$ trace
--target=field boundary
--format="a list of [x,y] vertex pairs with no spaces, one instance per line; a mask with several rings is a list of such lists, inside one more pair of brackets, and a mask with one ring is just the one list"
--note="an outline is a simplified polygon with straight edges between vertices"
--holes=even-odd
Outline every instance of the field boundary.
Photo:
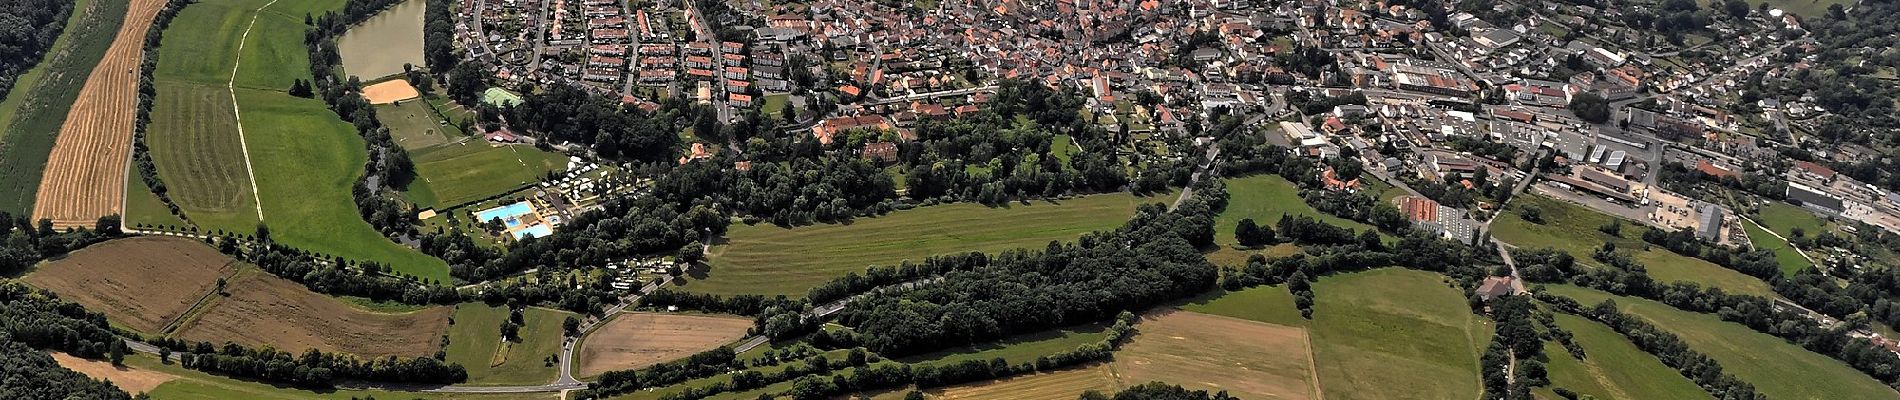
[[252,17],[245,30],[240,37],[239,45],[235,54],[232,72],[227,83],[227,89],[230,95],[233,106],[233,114],[240,145],[240,149],[244,156],[246,170],[254,200],[254,204],[258,220],[260,224],[264,223],[261,198],[255,176],[246,138],[242,127],[241,112],[241,104],[237,98],[234,84],[241,66],[243,48],[248,41],[248,35],[254,27],[258,17],[269,7],[279,0],[273,0],[252,12]]
[[[220,290],[214,287],[213,290],[207,292],[201,295],[199,299],[188,309],[177,317],[170,321],[157,332],[154,334],[163,335],[168,335],[176,331],[186,317],[200,312],[213,297],[219,294]],[[237,265],[232,268],[232,272],[227,276],[221,276],[220,279],[225,279],[227,282],[235,279],[244,269],[244,265]],[[235,260],[226,262],[225,266],[232,266],[239,263]]]

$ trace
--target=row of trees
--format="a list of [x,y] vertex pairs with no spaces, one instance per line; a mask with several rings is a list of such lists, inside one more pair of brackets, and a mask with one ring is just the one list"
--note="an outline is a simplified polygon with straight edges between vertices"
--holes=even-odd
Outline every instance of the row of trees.
[[1571,298],[1547,294],[1538,294],[1537,298],[1560,311],[1584,316],[1604,324],[1625,337],[1640,349],[1655,356],[1666,365],[1670,366],[1708,392],[1713,398],[1766,400],[1766,395],[1756,392],[1752,385],[1724,371],[1720,363],[1693,349],[1679,337],[1648,322],[1639,317],[1621,312],[1613,301],[1609,300],[1587,309]]
[[449,384],[465,381],[467,376],[464,367],[425,357],[402,359],[393,356],[365,360],[352,355],[336,353],[326,353],[312,348],[298,355],[268,347],[250,348],[230,343],[220,347],[208,342],[193,343],[171,338],[154,338],[150,343],[163,349],[165,355],[177,354],[179,364],[187,368],[224,375],[317,388],[326,388],[341,380],[426,384]]
[[1550,385],[1546,367],[1547,357],[1543,352],[1545,336],[1539,332],[1534,324],[1539,315],[1548,322],[1549,317],[1538,310],[1529,298],[1521,296],[1503,296],[1489,302],[1490,315],[1496,324],[1492,341],[1480,358],[1484,395],[1485,399],[1532,399],[1531,388]]

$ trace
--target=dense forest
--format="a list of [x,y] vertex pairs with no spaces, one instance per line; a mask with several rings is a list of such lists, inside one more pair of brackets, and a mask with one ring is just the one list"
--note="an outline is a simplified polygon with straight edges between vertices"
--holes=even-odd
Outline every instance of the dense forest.
[[72,399],[105,400],[132,399],[132,397],[109,382],[94,379],[60,366],[48,354],[12,340],[5,333],[0,333],[0,398],[19,400],[65,400]]
[[42,58],[65,28],[65,23],[70,13],[74,12],[75,2],[68,0],[9,0],[0,4],[0,98],[5,98],[11,92],[19,76],[40,62]]

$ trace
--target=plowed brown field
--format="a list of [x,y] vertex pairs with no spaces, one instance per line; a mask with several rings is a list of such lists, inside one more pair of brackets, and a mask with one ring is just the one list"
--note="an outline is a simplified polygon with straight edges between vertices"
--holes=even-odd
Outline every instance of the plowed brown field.
[[228,296],[216,297],[195,315],[188,316],[174,336],[181,339],[219,343],[228,341],[251,346],[268,346],[298,354],[309,348],[372,357],[393,355],[407,357],[431,355],[440,347],[440,338],[446,332],[451,311],[449,307],[435,307],[407,313],[383,313],[367,311],[332,297],[310,291],[301,285],[272,275],[267,272],[252,269],[241,272],[227,287]]
[[699,315],[633,312],[619,315],[588,336],[578,350],[578,376],[592,377],[609,371],[640,368],[685,357],[692,354],[712,349],[742,338],[753,322],[746,318]]
[[23,279],[26,283],[55,292],[94,311],[105,313],[111,320],[142,333],[161,334],[164,328],[215,289],[215,281],[235,270],[235,261],[199,241],[180,237],[146,236],[107,241],[72,253],[65,258],[43,264]]
[[60,130],[38,190],[33,212],[34,219],[50,219],[58,227],[89,227],[101,216],[122,213],[138,92],[138,70],[145,34],[165,0],[131,0],[124,23],[106,53],[88,77]]

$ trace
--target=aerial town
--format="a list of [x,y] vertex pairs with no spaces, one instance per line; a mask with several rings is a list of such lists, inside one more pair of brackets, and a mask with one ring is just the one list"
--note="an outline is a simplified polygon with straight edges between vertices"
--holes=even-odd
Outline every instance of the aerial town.
[[975,399],[1215,400],[1272,398],[1581,399],[1900,399],[1900,1],[1872,0],[137,0],[21,0],[0,6],[0,238],[0,391],[82,399],[331,398]]

